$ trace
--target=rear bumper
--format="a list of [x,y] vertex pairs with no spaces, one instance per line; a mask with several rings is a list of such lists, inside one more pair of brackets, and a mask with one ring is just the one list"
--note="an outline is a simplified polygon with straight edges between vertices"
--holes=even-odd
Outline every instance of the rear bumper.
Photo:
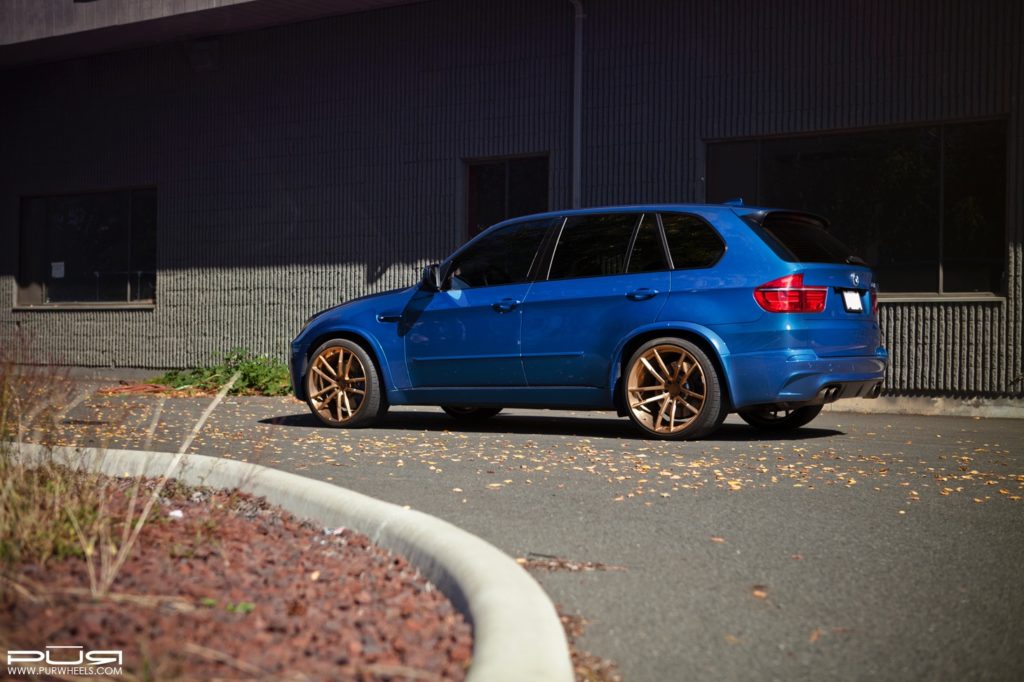
[[731,394],[732,408],[736,409],[759,405],[777,405],[789,407],[801,405],[820,404],[853,397],[874,398],[878,396],[888,361],[888,352],[880,346],[872,356],[818,357],[813,351],[803,350],[776,351],[725,356],[723,360]]

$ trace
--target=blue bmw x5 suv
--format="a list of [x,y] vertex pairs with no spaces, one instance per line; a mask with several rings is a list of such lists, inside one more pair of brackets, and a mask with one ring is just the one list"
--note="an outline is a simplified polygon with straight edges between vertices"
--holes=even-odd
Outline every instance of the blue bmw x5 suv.
[[483,419],[506,407],[618,410],[650,437],[670,439],[707,437],[733,411],[759,429],[793,429],[810,422],[827,402],[850,397],[877,397],[889,355],[880,345],[876,290],[870,269],[829,233],[825,219],[801,212],[725,205],[648,205],[573,210],[526,216],[494,225],[439,264],[426,267],[418,285],[345,303],[315,315],[292,343],[290,357],[293,391],[326,426],[368,426],[392,405],[438,405],[458,419]]

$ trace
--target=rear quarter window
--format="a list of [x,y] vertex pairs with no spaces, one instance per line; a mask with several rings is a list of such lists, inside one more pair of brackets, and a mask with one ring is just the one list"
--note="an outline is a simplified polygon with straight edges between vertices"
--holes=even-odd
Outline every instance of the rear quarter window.
[[717,233],[707,222],[696,216],[688,214],[662,213],[661,218],[674,269],[702,268],[714,265],[721,257],[725,250],[725,244]]

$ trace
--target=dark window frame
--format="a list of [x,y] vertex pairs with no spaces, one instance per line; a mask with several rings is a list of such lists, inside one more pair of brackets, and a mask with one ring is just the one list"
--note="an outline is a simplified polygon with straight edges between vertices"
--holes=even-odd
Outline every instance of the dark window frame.
[[552,234],[560,231],[566,219],[561,216],[553,216],[546,219],[524,219],[511,221],[490,233],[485,232],[464,245],[442,264],[442,278],[441,291],[452,291],[451,282],[454,270],[463,256],[475,248],[484,240],[495,237],[504,231],[516,228],[520,228],[525,224],[539,220],[546,220],[550,222],[538,244],[524,279],[520,282],[514,282],[467,287],[463,290],[472,290],[483,289],[492,287],[531,283],[537,280],[549,255],[549,250],[552,239]]
[[[565,216],[552,240],[544,262],[541,267],[544,275],[541,279],[545,281],[562,281],[603,277],[650,274],[649,272],[643,273],[630,273],[626,271],[638,231],[643,223],[643,217],[650,212],[624,210],[626,211],[612,211],[577,214],[573,214]],[[570,277],[551,278],[551,272],[564,230],[570,219],[575,218],[583,218],[603,215],[632,215],[636,216],[627,244],[625,256],[623,262],[623,271],[615,274],[605,274],[585,275]],[[660,220],[658,224],[659,232],[661,229]],[[664,237],[662,232],[663,247],[664,249]],[[668,263],[668,254],[666,258]]]
[[[728,244],[711,222],[694,213],[682,211],[660,211],[657,215],[663,243],[668,259],[671,271],[701,270],[715,267],[722,259],[728,251]],[[679,215],[695,218],[705,226],[720,244],[721,249],[714,261],[707,265],[695,266],[683,266],[677,267],[672,256],[671,246],[668,241],[667,234],[664,228],[663,218],[664,214]]]
[[[146,184],[112,187],[95,187],[78,190],[25,194],[18,196],[19,208],[17,229],[16,268],[17,273],[13,290],[12,312],[40,312],[70,310],[84,311],[99,310],[152,310],[156,308],[157,252],[157,208],[153,211],[153,296],[149,298],[130,299],[131,288],[127,289],[125,299],[66,301],[47,301],[47,290],[44,276],[38,284],[39,302],[23,300],[26,291],[23,259],[26,247],[24,218],[29,202],[40,200],[49,200],[98,195],[126,193],[128,197],[128,223],[125,227],[129,239],[128,248],[130,261],[132,252],[133,220],[132,203],[135,192],[152,191],[156,199],[157,185]],[[39,262],[30,267],[40,268]],[[42,248],[47,248],[44,240]]]
[[[1005,135],[1005,145],[1009,145],[1011,137],[1010,120],[1004,115],[922,121],[891,125],[881,125],[842,129],[723,138],[705,138],[705,179],[711,179],[710,164],[711,148],[715,145],[737,143],[755,143],[754,159],[755,169],[753,176],[755,196],[752,205],[759,205],[762,188],[760,168],[763,162],[762,149],[764,143],[779,140],[793,140],[847,136],[861,134],[920,130],[934,128],[939,130],[939,163],[936,169],[939,179],[939,191],[935,198],[938,208],[937,229],[934,236],[937,243],[936,269],[937,285],[935,291],[880,290],[879,299],[900,302],[947,300],[952,301],[977,300],[988,301],[1005,299],[1008,293],[1010,226],[1010,200],[1009,173],[1010,151],[1008,147],[1004,149],[1002,227],[1001,279],[999,286],[987,291],[945,291],[944,263],[945,257],[945,232],[947,216],[945,211],[947,132],[950,128],[988,123],[1002,124]],[[709,183],[705,182],[705,199],[710,201]],[[785,208],[798,210],[803,207],[790,206]]]

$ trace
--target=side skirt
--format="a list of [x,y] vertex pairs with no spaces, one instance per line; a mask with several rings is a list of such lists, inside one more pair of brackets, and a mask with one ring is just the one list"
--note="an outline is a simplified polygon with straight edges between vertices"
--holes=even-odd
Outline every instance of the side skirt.
[[388,391],[388,398],[391,405],[449,405],[483,407],[510,407],[554,409],[609,410],[614,409],[608,389],[581,387],[518,387],[466,387],[420,388]]

